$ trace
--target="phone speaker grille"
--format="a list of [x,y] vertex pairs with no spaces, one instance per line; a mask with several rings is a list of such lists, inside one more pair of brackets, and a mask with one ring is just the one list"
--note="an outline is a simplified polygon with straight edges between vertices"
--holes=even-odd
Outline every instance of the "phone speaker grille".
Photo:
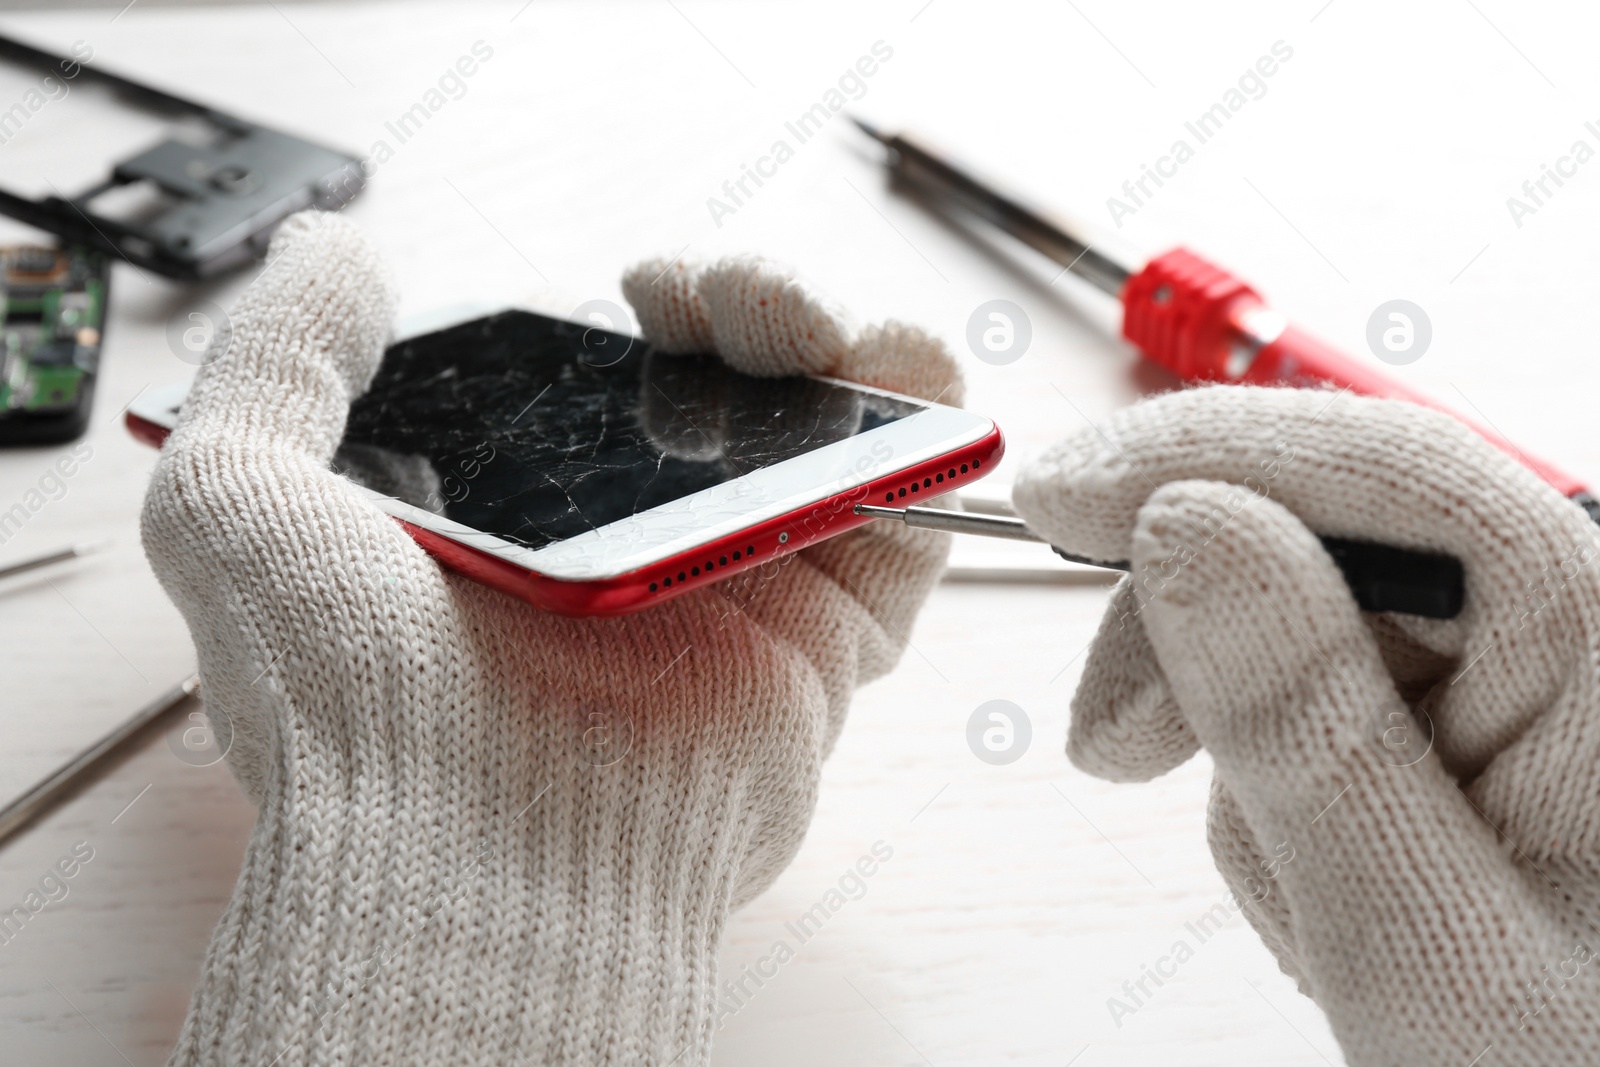
[[970,463],[963,463],[956,467],[951,467],[945,472],[936,473],[911,482],[894,490],[885,491],[885,503],[892,504],[898,500],[902,500],[919,495],[923,490],[933,490],[935,486],[942,484],[947,480],[953,481],[959,474],[965,474],[980,469],[982,461],[974,459]]
[[707,558],[703,564],[693,566],[649,583],[648,591],[654,594],[673,587],[675,583],[680,586],[703,575],[710,575],[719,568],[725,569],[732,563],[739,563],[755,557],[757,553],[754,544],[748,544],[745,548]]
[[[713,574],[716,570],[754,558],[757,554],[754,543],[741,549],[709,558],[703,563],[650,582],[647,589],[651,593],[665,592],[676,585],[681,586],[695,579]],[[974,459],[943,471],[926,475],[885,493],[885,502],[890,504],[921,495],[925,490],[934,495],[935,487],[981,468],[981,460]]]

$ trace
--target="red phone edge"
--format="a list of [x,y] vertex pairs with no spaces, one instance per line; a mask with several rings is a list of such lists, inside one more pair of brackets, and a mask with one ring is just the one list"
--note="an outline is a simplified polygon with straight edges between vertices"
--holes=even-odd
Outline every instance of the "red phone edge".
[[[615,616],[639,610],[757,567],[775,564],[803,548],[875,520],[854,514],[855,503],[882,503],[904,506],[954,490],[982,477],[983,468],[998,462],[1004,454],[1004,438],[997,425],[985,437],[935,457],[660,562],[611,578],[593,581],[571,581],[541,575],[487,553],[397,518],[412,538],[446,568],[547,611],[571,616]],[[144,443],[160,449],[170,430],[129,412],[124,421],[132,436]]]

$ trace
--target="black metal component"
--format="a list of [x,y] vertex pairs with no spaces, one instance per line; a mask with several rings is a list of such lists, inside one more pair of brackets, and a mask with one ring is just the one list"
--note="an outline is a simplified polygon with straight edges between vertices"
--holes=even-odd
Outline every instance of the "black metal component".
[[[113,166],[108,179],[78,194],[31,199],[0,189],[0,212],[77,244],[98,248],[158,273],[181,280],[204,280],[263,257],[273,231],[286,216],[307,208],[334,209],[348,203],[366,184],[360,159],[94,67],[0,35],[0,59],[105,86],[130,103],[161,114],[197,119],[213,127],[216,135],[208,145],[169,139]],[[147,182],[171,202],[139,221],[117,220],[94,212],[89,202],[107,190],[136,182]]]

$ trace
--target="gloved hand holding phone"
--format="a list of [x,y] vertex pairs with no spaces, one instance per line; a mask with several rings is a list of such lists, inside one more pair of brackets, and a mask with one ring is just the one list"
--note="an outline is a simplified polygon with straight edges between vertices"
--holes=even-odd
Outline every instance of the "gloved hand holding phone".
[[[148,555],[195,634],[208,708],[232,728],[231,766],[260,811],[239,882],[215,936],[173,1060],[174,1064],[707,1063],[715,1015],[715,952],[728,912],[770,884],[798,849],[853,687],[890,669],[944,561],[945,538],[884,523],[819,544],[769,567],[614,620],[553,616],[445,571],[353,485],[327,470],[351,401],[370,382],[388,334],[395,294],[375,253],[343,219],[300,215],[277,234],[269,266],[234,313],[230,343],[201,373],[157,467],[143,518]],[[1600,1041],[1600,534],[1581,510],[1447,415],[1333,392],[1217,387],[1149,400],[1053,450],[1020,477],[1015,502],[1032,529],[1083,558],[1131,560],[1090,653],[1075,701],[1067,753],[1081,769],[1118,781],[1148,780],[1206,749],[1216,765],[1208,830],[1217,865],[1266,945],[1324,1010],[1353,1065],[1586,1063]],[[899,325],[854,335],[806,290],[759,261],[642,264],[623,283],[647,335],[663,351],[713,351],[748,374],[823,373],[952,403],[960,390],[954,363],[936,340]],[[1466,611],[1449,621],[1360,613],[1318,534],[1449,554],[1466,566]]]
[[[142,520],[148,557],[194,633],[207,707],[232,727],[231,766],[260,811],[238,884],[215,934],[173,1064],[706,1064],[715,1015],[715,955],[727,913],[769,885],[798,850],[814,806],[821,762],[837,738],[853,687],[890,669],[945,559],[946,537],[878,525],[830,540],[744,577],[737,599],[718,587],[696,590],[643,613],[608,620],[556,617],[445,571],[353,485],[327,469],[352,400],[370,382],[389,332],[395,292],[375,252],[342,218],[301,214],[279,230],[267,268],[232,314],[231,344],[201,371],[156,469]],[[648,337],[665,351],[714,350],[752,374],[823,373],[955,403],[958,371],[938,341],[905,326],[853,334],[803,288],[759,261],[730,261],[708,269],[661,262],[640,266],[624,282]]]
[[[1214,386],[1136,404],[1049,452],[1019,478],[1014,502],[1031,527],[1061,547],[1089,558],[1132,560],[1132,573],[1115,590],[1073,702],[1068,755],[1079,768],[1113,781],[1143,781],[1171,770],[1204,748],[1216,764],[1207,831],[1218,868],[1278,962],[1324,1010],[1352,1065],[1537,1065],[1593,1062],[1600,1039],[1600,532],[1578,507],[1451,417],[1406,404],[1319,391]],[[1315,533],[1448,553],[1465,564],[1466,610],[1453,621],[1361,614]]]

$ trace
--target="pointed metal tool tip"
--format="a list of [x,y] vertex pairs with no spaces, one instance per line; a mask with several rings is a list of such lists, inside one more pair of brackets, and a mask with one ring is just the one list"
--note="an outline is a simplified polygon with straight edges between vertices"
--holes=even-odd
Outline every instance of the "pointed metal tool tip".
[[858,117],[853,115],[849,117],[853,123],[865,133],[874,139],[882,143],[887,144],[890,138],[873,125]]

